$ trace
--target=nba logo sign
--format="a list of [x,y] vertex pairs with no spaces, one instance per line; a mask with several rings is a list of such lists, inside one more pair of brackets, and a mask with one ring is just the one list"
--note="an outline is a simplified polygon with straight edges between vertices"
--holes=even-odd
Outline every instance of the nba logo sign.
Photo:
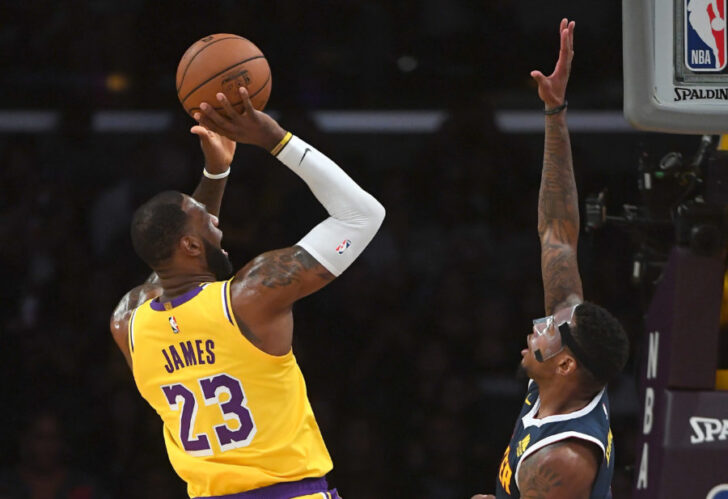
[[178,325],[174,316],[170,316],[169,318],[169,322],[172,329],[173,333],[179,333],[180,330]]
[[698,72],[713,72],[722,71],[726,66],[726,0],[685,0],[686,9],[685,24],[685,63],[688,69]]
[[336,247],[336,251],[341,255],[345,250],[351,246],[351,241],[347,239],[343,241]]

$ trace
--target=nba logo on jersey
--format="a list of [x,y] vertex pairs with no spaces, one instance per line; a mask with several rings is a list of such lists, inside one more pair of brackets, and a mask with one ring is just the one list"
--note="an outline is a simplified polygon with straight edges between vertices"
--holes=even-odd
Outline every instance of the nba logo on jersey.
[[726,0],[684,0],[686,5],[685,26],[685,63],[688,69],[698,72],[713,72],[722,71],[726,66],[727,41],[726,36]]
[[172,329],[173,333],[179,333],[180,330],[178,325],[174,316],[170,316],[169,318],[169,322]]
[[336,251],[340,254],[343,254],[344,251],[351,246],[351,241],[347,239],[343,241],[336,247]]

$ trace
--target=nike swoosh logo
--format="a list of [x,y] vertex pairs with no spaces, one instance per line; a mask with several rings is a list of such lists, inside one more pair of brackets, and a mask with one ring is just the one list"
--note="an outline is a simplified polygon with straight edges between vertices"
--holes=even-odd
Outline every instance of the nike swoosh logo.
[[306,155],[311,150],[310,148],[306,148],[302,157],[299,162],[299,165],[297,166],[300,166]]

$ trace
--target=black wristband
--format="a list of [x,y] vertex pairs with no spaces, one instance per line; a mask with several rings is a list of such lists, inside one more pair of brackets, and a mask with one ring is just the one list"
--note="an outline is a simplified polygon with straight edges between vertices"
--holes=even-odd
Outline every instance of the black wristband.
[[564,99],[564,103],[554,108],[550,109],[545,109],[544,112],[545,115],[554,115],[559,113],[565,109],[566,109],[568,105],[568,101]]

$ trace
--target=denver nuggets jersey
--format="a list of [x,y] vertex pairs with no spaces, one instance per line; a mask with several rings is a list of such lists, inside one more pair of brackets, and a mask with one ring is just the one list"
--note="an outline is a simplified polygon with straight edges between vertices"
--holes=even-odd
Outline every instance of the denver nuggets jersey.
[[171,464],[187,485],[190,497],[232,494],[284,482],[290,482],[310,477],[323,477],[333,466],[308,400],[304,379],[292,351],[283,356],[271,356],[252,345],[240,332],[230,306],[230,280],[199,286],[167,303],[151,300],[136,308],[129,322],[129,343],[135,381],[141,394],[161,417],[166,447]]
[[501,461],[496,482],[496,498],[521,498],[518,486],[518,474],[522,461],[546,445],[569,438],[577,438],[594,443],[603,451],[603,456],[590,497],[594,499],[611,499],[611,483],[614,466],[614,450],[611,430],[609,426],[609,404],[606,389],[597,394],[591,402],[584,408],[568,414],[550,416],[539,419],[535,418],[540,405],[538,386],[534,381],[530,381],[527,395],[510,442]]

